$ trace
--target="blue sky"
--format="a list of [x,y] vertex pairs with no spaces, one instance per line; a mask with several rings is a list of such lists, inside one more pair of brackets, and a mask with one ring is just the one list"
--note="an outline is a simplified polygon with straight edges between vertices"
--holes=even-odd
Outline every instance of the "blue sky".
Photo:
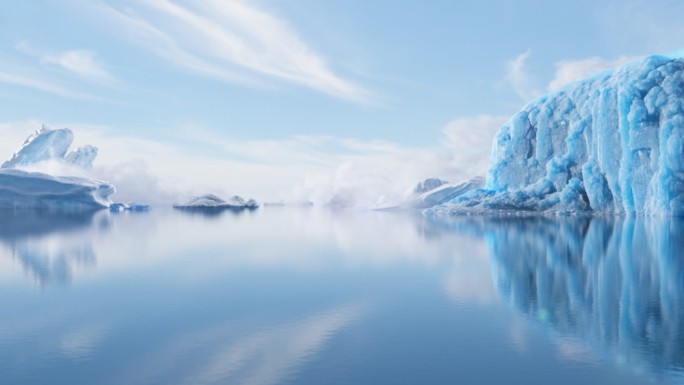
[[[42,123],[69,127],[101,149],[100,163],[111,171],[127,161],[160,178],[159,185],[183,185],[185,190],[212,189],[274,199],[291,193],[294,186],[329,185],[334,190],[356,177],[388,179],[397,169],[406,170],[404,183],[431,173],[450,179],[481,172],[494,129],[530,99],[565,83],[642,55],[671,51],[684,47],[684,28],[675,16],[684,14],[684,2],[659,0],[645,1],[444,1],[196,0],[130,0],[116,1],[44,0],[0,3],[0,125],[7,139],[0,150],[12,152],[22,137]],[[466,157],[457,155],[465,150],[474,152]],[[346,166],[349,175],[339,178]]]

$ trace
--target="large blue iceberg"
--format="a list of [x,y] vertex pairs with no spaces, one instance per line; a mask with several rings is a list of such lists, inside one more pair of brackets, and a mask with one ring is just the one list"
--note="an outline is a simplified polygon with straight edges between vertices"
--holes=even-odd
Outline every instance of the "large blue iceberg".
[[470,192],[446,203],[427,210],[426,214],[541,212],[566,214],[583,213],[655,215],[684,215],[684,58],[671,56],[650,56],[612,70],[608,70],[542,97],[528,104],[499,130],[495,138],[485,187]]

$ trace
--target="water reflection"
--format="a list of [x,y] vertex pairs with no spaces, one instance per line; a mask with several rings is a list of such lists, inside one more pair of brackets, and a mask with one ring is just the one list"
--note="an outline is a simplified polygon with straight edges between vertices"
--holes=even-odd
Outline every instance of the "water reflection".
[[71,279],[73,270],[77,267],[89,268],[95,265],[96,259],[91,238],[80,233],[91,228],[107,228],[106,218],[95,212],[69,213],[58,213],[46,211],[22,210],[0,210],[0,242],[7,247],[9,256],[16,261],[42,286],[53,284],[67,284]]
[[493,281],[503,298],[515,309],[530,318],[548,325],[563,337],[570,336],[584,341],[606,359],[639,372],[676,374],[684,369],[684,243],[684,221],[677,219],[654,220],[614,218],[591,218],[559,219],[536,218],[524,219],[472,220],[460,226],[483,231],[491,261]]
[[251,207],[174,207],[175,211],[188,215],[201,216],[209,218],[217,218],[225,214],[231,214],[236,217],[238,217],[244,214],[250,214],[257,210],[257,208]]

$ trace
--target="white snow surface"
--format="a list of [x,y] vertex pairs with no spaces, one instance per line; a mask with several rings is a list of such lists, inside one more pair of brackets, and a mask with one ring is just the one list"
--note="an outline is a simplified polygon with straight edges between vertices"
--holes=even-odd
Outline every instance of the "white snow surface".
[[109,207],[110,203],[109,196],[116,191],[111,184],[87,178],[77,177],[58,177],[40,173],[35,173],[12,169],[0,169],[0,209],[37,209],[60,210],[80,210],[97,209]]
[[684,215],[684,59],[680,56],[649,56],[612,70],[608,70],[544,96],[530,103],[500,128],[494,141],[486,185],[426,211],[426,215],[485,213],[539,212],[561,214],[589,213],[643,215]]

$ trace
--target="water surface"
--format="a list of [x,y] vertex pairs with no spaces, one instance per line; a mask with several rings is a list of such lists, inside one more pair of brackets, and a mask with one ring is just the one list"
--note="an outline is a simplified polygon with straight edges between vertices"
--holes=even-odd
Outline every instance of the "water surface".
[[146,213],[63,215],[35,212],[0,212],[0,384],[425,384],[681,384],[684,357],[684,222],[677,220],[646,220],[615,218],[506,219],[458,218],[437,222],[407,214],[376,212],[333,212],[311,209],[266,208],[255,211],[199,213],[159,209]]

